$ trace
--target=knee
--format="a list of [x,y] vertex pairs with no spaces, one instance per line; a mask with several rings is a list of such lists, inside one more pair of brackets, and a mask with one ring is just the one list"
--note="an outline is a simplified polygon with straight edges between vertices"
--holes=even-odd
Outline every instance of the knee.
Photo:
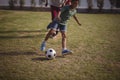
[[49,32],[49,34],[52,34],[56,31],[52,29],[51,29]]
[[66,35],[64,34],[62,34],[62,38],[65,39],[66,37]]

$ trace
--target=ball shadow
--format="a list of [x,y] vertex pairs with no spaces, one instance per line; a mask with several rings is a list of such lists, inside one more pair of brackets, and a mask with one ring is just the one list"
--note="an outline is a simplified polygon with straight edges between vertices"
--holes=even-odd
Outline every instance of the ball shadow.
[[[32,61],[49,61],[51,59],[47,59],[45,56],[45,54],[40,54],[39,57],[33,58],[32,57]],[[65,57],[58,55],[57,55],[55,59],[64,58],[65,58]]]
[[39,57],[35,58],[32,58],[32,61],[45,61],[49,60],[45,57]]
[[32,58],[32,61],[44,61],[48,60],[45,56],[45,54],[39,54],[39,57]]

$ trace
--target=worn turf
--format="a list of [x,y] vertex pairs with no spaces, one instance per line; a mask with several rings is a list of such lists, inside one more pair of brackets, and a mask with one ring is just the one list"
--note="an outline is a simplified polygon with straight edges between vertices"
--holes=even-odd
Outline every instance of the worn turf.
[[57,54],[57,56],[55,60],[47,60],[44,55],[44,54],[45,53],[40,51],[40,45],[44,38],[46,33],[47,32],[46,27],[49,23],[51,20],[50,12],[40,12],[18,11],[6,11],[0,10],[0,80],[120,80],[120,14],[78,14],[76,15],[78,19],[79,19],[82,25],[83,26],[78,26],[74,19],[72,17],[71,19],[68,23],[67,40],[67,47],[73,51],[74,52],[72,55],[68,55],[63,58],[61,54],[61,36],[59,32],[59,35],[54,39],[49,39],[48,43],[47,44],[47,49],[52,48],[56,50]]

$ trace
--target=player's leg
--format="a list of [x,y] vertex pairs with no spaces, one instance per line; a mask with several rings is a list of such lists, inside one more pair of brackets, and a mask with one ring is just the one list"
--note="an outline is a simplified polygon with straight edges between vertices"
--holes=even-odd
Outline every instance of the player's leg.
[[[56,7],[51,5],[50,7],[51,9],[51,19],[53,22],[54,19],[57,15]],[[50,28],[52,24],[52,21],[47,27],[47,29],[51,29]]]
[[44,40],[41,45],[41,51],[45,51],[46,43],[49,38],[56,30],[53,29],[49,30],[49,31],[46,36]]
[[[56,19],[56,17],[60,11],[60,7],[52,6],[51,7],[52,20],[54,20],[55,17]],[[58,34],[59,30],[58,28],[56,31],[52,36],[53,39],[57,34]]]
[[63,31],[61,31],[62,41],[62,50],[68,49],[66,47],[66,33]]
[[53,38],[57,36],[59,32],[59,26],[56,31],[56,33],[55,31],[51,37]]
[[51,27],[49,28],[51,28],[47,34],[44,40],[41,45],[41,51],[44,51],[46,46],[46,43],[50,36],[53,35],[56,30],[58,26],[58,23],[55,21],[53,21]]
[[47,34],[44,41],[46,41],[51,37],[49,36],[53,35],[56,30],[55,29],[51,29]]
[[52,22],[57,15],[58,15],[57,8],[57,7],[51,5],[51,10]]
[[62,55],[66,55],[71,53],[73,52],[67,49],[66,40],[66,25],[61,25],[60,28],[62,39]]
[[[56,17],[60,11],[60,7],[56,7],[55,9],[55,13],[57,14],[53,15]],[[53,34],[53,36],[54,38],[57,34],[58,36],[59,30],[59,29],[58,27],[55,34]]]

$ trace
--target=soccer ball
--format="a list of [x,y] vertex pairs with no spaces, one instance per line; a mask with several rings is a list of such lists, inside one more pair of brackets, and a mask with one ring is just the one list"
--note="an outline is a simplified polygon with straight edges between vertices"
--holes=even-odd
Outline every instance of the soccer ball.
[[45,52],[45,54],[47,59],[55,59],[56,55],[56,51],[54,49],[50,48]]

